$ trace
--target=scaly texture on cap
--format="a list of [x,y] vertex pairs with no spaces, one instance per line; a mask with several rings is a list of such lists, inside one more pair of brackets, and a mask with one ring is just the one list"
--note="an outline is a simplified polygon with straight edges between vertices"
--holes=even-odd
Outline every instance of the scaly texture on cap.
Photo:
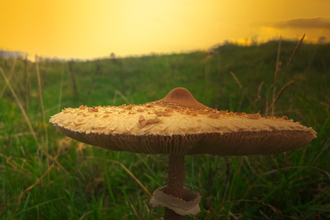
[[316,135],[315,131],[285,117],[262,117],[258,114],[235,113],[209,108],[195,100],[189,91],[183,88],[175,88],[166,97],[161,100],[140,105],[129,105],[100,107],[91,107],[81,106],[77,109],[67,108],[61,112],[51,117],[50,122],[61,129],[63,133],[72,138],[86,143],[117,151],[127,151],[136,153],[186,155],[193,154],[238,155],[256,155],[276,153],[295,149],[307,145]]

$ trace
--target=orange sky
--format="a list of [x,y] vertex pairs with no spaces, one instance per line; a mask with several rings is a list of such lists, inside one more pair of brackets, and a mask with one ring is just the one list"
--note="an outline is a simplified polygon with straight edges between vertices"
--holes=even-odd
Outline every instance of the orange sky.
[[113,53],[120,56],[154,53],[164,53],[186,51],[200,49],[206,49],[225,40],[239,41],[256,36],[262,41],[280,35],[286,38],[296,38],[306,34],[306,40],[317,39],[322,36],[330,40],[330,0],[278,0],[274,1],[256,0],[207,0],[203,1],[197,0],[122,0],[118,1],[106,0],[72,0],[68,1],[60,0],[35,1],[11,0],[0,0],[0,49],[25,51],[32,57],[36,54],[40,56],[66,58],[89,58],[106,57]]

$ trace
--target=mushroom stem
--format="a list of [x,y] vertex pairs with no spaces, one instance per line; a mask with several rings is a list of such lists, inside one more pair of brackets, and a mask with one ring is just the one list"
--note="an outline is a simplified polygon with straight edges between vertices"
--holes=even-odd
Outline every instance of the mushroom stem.
[[[164,193],[181,199],[182,197],[184,181],[184,155],[169,155],[169,159],[168,178],[168,182],[167,186],[164,190]],[[182,216],[176,213],[172,210],[168,208],[165,208],[165,212],[164,217],[165,220],[181,220]]]

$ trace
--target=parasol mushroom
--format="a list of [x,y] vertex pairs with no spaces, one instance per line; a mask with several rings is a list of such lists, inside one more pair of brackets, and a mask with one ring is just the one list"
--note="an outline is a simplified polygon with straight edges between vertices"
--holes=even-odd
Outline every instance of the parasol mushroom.
[[197,215],[200,211],[199,206],[200,196],[198,192],[192,192],[184,187],[184,156],[197,154],[226,155],[261,155],[277,153],[302,147],[308,144],[312,139],[316,138],[316,133],[312,128],[308,128],[285,117],[262,117],[258,114],[235,113],[226,111],[217,111],[198,102],[186,88],[175,88],[163,99],[141,105],[129,105],[100,107],[91,107],[81,106],[75,109],[67,108],[50,118],[50,122],[61,130],[65,135],[82,142],[115,151],[127,151],[135,153],[156,154],[169,154],[168,185],[154,191],[150,204],[154,207],[161,206],[165,207],[165,219],[180,219],[184,215]]

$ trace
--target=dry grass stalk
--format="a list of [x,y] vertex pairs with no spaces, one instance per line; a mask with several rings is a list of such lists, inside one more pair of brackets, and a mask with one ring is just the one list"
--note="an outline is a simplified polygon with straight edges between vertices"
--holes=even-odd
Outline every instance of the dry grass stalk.
[[266,107],[265,112],[265,116],[268,116],[268,110],[269,112],[268,106],[269,108],[268,102],[269,92],[272,87],[272,84],[268,89],[266,93],[266,101],[265,99],[266,104],[265,102]]
[[89,211],[83,214],[79,219],[80,220],[86,219],[85,218],[86,216],[93,212],[93,210],[91,211]]
[[226,186],[225,193],[224,191],[223,196],[222,203],[225,203],[225,200],[228,192],[230,179],[228,177],[228,180]]
[[64,66],[62,66],[61,82],[60,85],[59,100],[58,108],[58,112],[60,112],[61,108],[61,104],[62,94],[63,83],[64,71]]
[[39,210],[38,205],[36,206],[37,210],[37,220],[39,220]]
[[77,99],[79,97],[79,93],[78,91],[76,82],[75,77],[73,71],[73,66],[74,62],[72,59],[68,64],[69,68],[70,76],[71,74],[71,79],[73,87],[74,94]]
[[300,47],[304,39],[305,35],[305,33],[298,43],[295,49],[288,62],[287,65],[288,66],[291,64],[292,60],[296,54]]
[[124,98],[124,100],[127,104],[131,104],[125,96],[118,90],[116,90],[115,93],[113,100],[113,105],[115,105],[117,96],[118,94],[123,100]]
[[228,215],[232,217],[236,220],[238,220],[238,219],[233,213],[229,211],[228,214]]
[[261,200],[260,200],[256,197],[252,198],[260,205],[266,206],[270,208],[274,213],[278,214],[281,218],[282,219],[284,219],[284,217],[280,210],[277,208],[264,202]]
[[237,112],[240,112],[240,110],[244,96],[245,95],[246,95],[250,101],[252,103],[251,99],[248,97],[246,93],[246,92],[249,88],[248,87],[244,89],[242,93],[239,105]]
[[108,160],[106,161],[111,161],[111,162],[119,164],[134,180],[134,181],[138,183],[145,192],[150,196],[152,196],[151,194],[139,180],[125,167],[125,165],[117,161],[112,160]]
[[321,45],[318,45],[315,49],[313,53],[308,62],[308,64],[304,72],[304,74],[310,74],[313,72],[310,72],[310,69],[312,65],[314,59],[317,53],[318,49],[318,47]]
[[48,167],[47,171],[39,178],[38,178],[36,182],[27,188],[22,192],[20,194],[18,197],[18,204],[22,203],[21,202],[22,197],[32,189],[33,189],[33,187],[39,183],[43,178],[51,169],[54,165],[53,163],[50,167]]
[[[38,56],[36,55],[35,57],[36,71],[38,83],[38,90],[39,98],[41,109],[42,119],[43,117],[43,122],[42,122],[45,134],[45,151],[48,155],[48,136],[47,125],[45,117],[43,101],[42,90],[40,74],[38,62]],[[49,161],[47,157],[47,167],[49,167]]]
[[[273,102],[274,102],[276,94],[276,85],[280,69],[281,65],[281,62],[279,60],[281,48],[282,37],[280,36],[279,42],[277,55],[276,68],[274,77],[273,90],[273,97],[272,95]],[[274,106],[272,106],[272,117],[274,114]]]
[[12,137],[17,138],[21,136],[27,135],[31,135],[31,133],[29,132],[19,132],[21,133],[10,134],[10,136],[9,135],[5,136],[0,136],[0,139],[6,139],[10,137]]
[[239,85],[240,88],[243,89],[238,79],[234,73],[232,72],[230,72],[233,77],[238,85]]
[[149,210],[147,203],[146,205],[146,200],[143,201],[144,207],[147,211],[148,215],[147,216],[148,220],[150,217],[150,208]]
[[28,70],[28,61],[27,56],[28,58],[27,54],[26,57],[24,61],[25,66],[24,71],[24,84],[25,90],[24,95],[25,93],[25,100],[24,98],[25,104],[25,110],[28,115],[29,109],[29,99],[30,93],[29,78],[29,74],[27,70]]
[[269,109],[273,109],[273,108],[275,104],[278,100],[287,87],[295,81],[292,80],[290,81],[284,85],[277,95],[275,99],[273,99],[273,101],[270,107],[269,108]]
[[243,157],[246,161],[246,162],[253,173],[260,179],[266,183],[267,183],[267,180],[262,177],[262,175],[260,175],[260,173],[256,171],[256,170],[251,164],[248,157],[247,156],[243,156]]
[[259,209],[260,214],[264,216],[265,219],[270,220],[271,220],[265,213],[260,210]]
[[15,100],[22,113],[24,118],[35,141],[38,146],[38,148],[42,150],[49,159],[51,160],[63,170],[69,175],[69,174],[60,163],[56,160],[44,150],[41,146],[33,129],[29,119],[23,107],[16,94],[6,76],[2,68],[0,66],[0,71],[3,76],[3,77]]
[[87,92],[87,96],[86,101],[87,101],[91,94],[94,90],[95,86],[95,84],[97,81],[101,72],[101,67],[100,60],[96,60],[95,65],[96,63],[96,71],[94,76],[93,77],[91,85],[88,89]]
[[330,70],[330,66],[329,68],[327,67],[325,62],[323,58],[321,60],[325,73],[326,72],[329,70]]
[[[241,84],[236,76],[233,72],[230,72],[230,73],[233,77],[236,82],[240,88],[240,89],[244,89],[243,88]],[[237,111],[238,111],[239,113],[240,109],[243,99],[244,96],[246,91],[249,89],[247,88],[245,88],[242,93],[240,103]],[[249,96],[246,95],[251,103],[252,103],[252,101]]]
[[33,173],[32,173],[24,168],[25,159],[22,158],[23,162],[22,165],[16,164],[18,163],[14,160],[12,160],[12,156],[7,157],[7,156],[0,153],[0,157],[2,157],[6,159],[6,163],[11,166],[13,170],[17,172],[17,171],[22,173],[24,175],[29,178],[33,178],[34,177]]
[[260,100],[261,96],[260,96],[262,89],[262,87],[264,83],[264,81],[262,81],[259,86],[258,88],[257,95],[254,101],[254,102],[253,112],[255,112],[257,102]]
[[140,218],[137,212],[132,204],[130,204],[131,207],[138,220],[140,220]]
[[0,66],[0,71],[3,76],[5,80],[6,84],[10,90],[17,104],[21,110],[24,117],[27,123],[31,133],[32,134],[34,138],[37,143],[37,145],[40,145],[35,133],[33,129],[26,113],[17,96],[11,85],[4,72],[2,68]]
[[[244,159],[244,157],[242,157],[238,168],[236,171],[234,179],[235,180],[234,184],[234,188],[233,186],[234,190],[236,187],[237,179],[238,174],[239,175]],[[235,199],[235,190],[233,193],[233,196],[231,197],[234,201]]]
[[263,175],[268,175],[270,174],[279,172],[281,170],[299,169],[315,169],[325,173],[328,177],[329,181],[330,180],[330,176],[329,172],[318,167],[310,166],[292,166],[290,167],[285,167],[273,170],[262,174]]
[[242,88],[243,92],[242,93],[240,102],[237,112],[241,111],[240,110],[241,105],[244,97],[244,95],[246,95],[252,105],[253,102],[250,97],[246,94],[246,92],[249,88],[247,86],[243,91],[243,89],[243,87],[242,86],[235,74],[232,72],[229,73],[233,76],[233,77],[236,82],[240,88],[241,90]]
[[298,43],[290,58],[283,72],[280,77],[281,80],[282,78],[284,75],[284,74],[288,68],[292,61],[294,57],[298,51],[303,42],[305,35],[305,33]]
[[[10,73],[8,77],[8,80],[9,82],[14,72],[14,71],[16,65],[16,61],[18,60],[14,59],[12,67]],[[7,87],[7,84],[5,84],[0,94],[0,102],[2,97],[3,95],[3,94],[5,91]]]
[[[133,173],[132,173],[127,169],[125,165],[120,162],[115,160],[107,159],[104,158],[104,160],[106,160],[106,161],[120,165],[121,167],[122,168],[133,178],[135,182],[137,182],[146,193],[150,196],[152,196],[151,194],[141,182],[135,177]],[[88,156],[86,157],[94,160],[103,159],[103,158],[97,158],[92,156]]]
[[255,188],[255,184],[257,183],[253,183],[247,190],[244,194],[236,204],[237,205],[239,205],[242,201],[248,194],[252,189],[254,186]]

